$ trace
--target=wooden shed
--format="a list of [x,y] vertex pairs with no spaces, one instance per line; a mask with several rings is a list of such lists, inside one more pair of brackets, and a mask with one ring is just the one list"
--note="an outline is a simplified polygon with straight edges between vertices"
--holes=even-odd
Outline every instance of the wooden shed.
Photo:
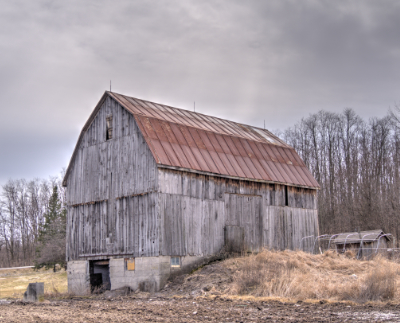
[[337,252],[342,253],[348,250],[354,250],[357,254],[358,258],[369,257],[375,254],[380,252],[385,251],[389,248],[393,247],[393,238],[391,234],[386,234],[380,229],[375,230],[364,231],[356,232],[339,233],[333,240],[335,248]]
[[67,254],[69,291],[81,294],[98,285],[113,289],[125,286],[150,290],[159,290],[171,275],[200,264],[226,251],[257,252],[263,248],[294,249],[299,247],[302,237],[318,234],[316,196],[318,184],[293,148],[266,130],[206,115],[134,98],[106,91],[82,129],[63,182],[66,187],[68,208],[67,225]]

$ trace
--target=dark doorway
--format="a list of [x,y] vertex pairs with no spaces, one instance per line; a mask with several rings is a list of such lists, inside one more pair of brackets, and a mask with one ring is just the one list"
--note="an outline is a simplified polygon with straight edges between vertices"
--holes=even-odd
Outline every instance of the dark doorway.
[[90,261],[90,278],[91,292],[100,293],[111,289],[111,285],[109,271],[109,260],[97,260],[95,261]]

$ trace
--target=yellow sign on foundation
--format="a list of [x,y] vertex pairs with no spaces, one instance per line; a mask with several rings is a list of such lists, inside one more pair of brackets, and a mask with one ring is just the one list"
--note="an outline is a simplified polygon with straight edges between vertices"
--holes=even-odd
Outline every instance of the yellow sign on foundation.
[[135,258],[126,258],[126,269],[129,271],[134,271],[135,269]]

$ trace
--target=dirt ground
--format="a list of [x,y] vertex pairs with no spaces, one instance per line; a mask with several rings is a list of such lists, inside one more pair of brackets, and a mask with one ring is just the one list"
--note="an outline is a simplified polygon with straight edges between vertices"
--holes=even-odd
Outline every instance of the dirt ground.
[[[127,290],[107,291],[103,294],[78,297],[65,294],[45,294],[45,301],[41,303],[25,303],[19,300],[0,301],[0,322],[150,322],[316,322],[400,322],[400,305],[397,298],[381,303],[334,302],[334,299],[328,300],[316,298],[310,301],[275,297],[257,297],[232,293],[232,287],[237,281],[235,274],[240,267],[234,258],[226,261],[216,262],[188,274],[176,277],[165,286],[162,291],[154,294]],[[333,264],[340,267],[334,271],[342,275],[345,282],[354,280],[354,265],[350,266],[351,271],[340,263],[338,259]],[[307,285],[307,289],[315,289],[315,284]]]
[[87,299],[80,298],[58,301],[45,301],[45,303],[24,303],[20,301],[16,301],[6,304],[0,304],[0,322],[142,322],[279,322],[283,321],[290,322],[400,322],[400,305],[357,305],[345,303],[309,303],[305,302],[289,303],[283,303],[276,301],[241,300],[218,297],[214,298],[208,297],[197,297],[177,298],[124,296],[126,297]]

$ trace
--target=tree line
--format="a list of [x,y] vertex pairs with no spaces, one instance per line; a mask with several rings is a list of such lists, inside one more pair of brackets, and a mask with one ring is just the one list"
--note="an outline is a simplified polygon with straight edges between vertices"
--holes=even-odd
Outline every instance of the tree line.
[[65,261],[65,221],[66,217],[65,202],[65,191],[61,184],[61,178],[52,178],[48,180],[37,179],[29,181],[23,179],[17,180],[9,180],[2,187],[0,194],[0,267],[7,267],[33,265],[40,267],[44,266],[48,267],[53,266],[57,263],[63,265]]
[[[321,186],[318,195],[318,208],[320,231],[322,235],[361,230],[380,229],[387,233],[391,233],[397,238],[400,234],[400,109],[382,118],[372,118],[366,122],[351,109],[346,109],[341,113],[321,111],[303,119],[294,126],[278,134],[283,139],[296,150]],[[31,265],[50,267],[55,264],[65,262],[65,191],[61,184],[61,178],[53,178],[49,180],[9,180],[0,190],[0,267]]]
[[287,143],[294,147],[321,186],[318,196],[319,225],[321,234],[331,234],[360,230],[381,229],[387,233],[392,233],[395,237],[399,237],[400,229],[400,134],[398,114],[390,111],[384,118],[375,118],[365,121],[351,109],[346,109],[341,113],[336,113],[321,111],[303,119],[294,126],[279,134]]

